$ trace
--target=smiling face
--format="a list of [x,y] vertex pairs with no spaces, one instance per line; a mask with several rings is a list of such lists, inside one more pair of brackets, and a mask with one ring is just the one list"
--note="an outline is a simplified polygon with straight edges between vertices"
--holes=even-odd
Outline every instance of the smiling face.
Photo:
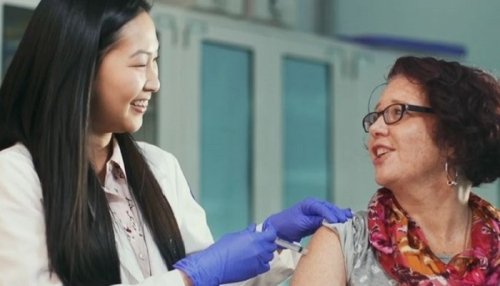
[[158,53],[158,42],[154,24],[148,13],[142,12],[132,20],[123,26],[118,35],[118,39],[104,56],[98,68],[93,89],[94,93],[91,102],[91,131],[95,134],[134,132],[138,130],[142,125],[143,116],[147,109],[148,103],[153,93],[159,91],[158,67],[156,61]]
[[[386,125],[381,115],[369,129],[369,138],[368,147],[375,170],[375,178],[377,183],[394,191],[415,184],[425,185],[430,183],[442,181],[445,176],[443,168],[445,160],[444,153],[436,144],[433,139],[433,130],[436,118],[431,114],[408,111],[400,121],[391,125]],[[402,103],[429,107],[428,99],[420,86],[412,83],[403,76],[395,76],[388,84],[377,106],[376,111],[380,111],[393,103]]]

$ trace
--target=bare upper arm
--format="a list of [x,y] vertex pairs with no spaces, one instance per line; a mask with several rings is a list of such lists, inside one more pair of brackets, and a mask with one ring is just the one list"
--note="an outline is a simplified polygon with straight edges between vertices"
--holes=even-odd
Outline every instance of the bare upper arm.
[[313,236],[308,247],[309,252],[305,255],[301,257],[292,279],[291,285],[296,286],[305,285],[310,286],[319,285],[323,286],[328,285],[346,285],[346,274],[343,255],[339,239],[338,234],[326,227],[320,227]]

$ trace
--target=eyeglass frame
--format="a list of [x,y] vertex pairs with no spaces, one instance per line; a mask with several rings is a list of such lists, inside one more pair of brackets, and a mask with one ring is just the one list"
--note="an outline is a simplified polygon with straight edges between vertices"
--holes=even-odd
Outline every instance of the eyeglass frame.
[[[362,125],[365,132],[368,133],[371,126],[377,121],[381,115],[386,125],[391,125],[401,121],[404,115],[407,111],[425,113],[434,113],[434,110],[432,108],[428,107],[414,105],[401,103],[395,103],[388,106],[381,111],[377,112],[371,112],[365,115],[362,120]],[[385,115],[388,110],[394,106],[400,106],[402,109],[400,117],[397,120],[388,122]],[[376,113],[377,116],[373,122],[369,126],[365,126],[365,121],[366,123],[368,118]]]

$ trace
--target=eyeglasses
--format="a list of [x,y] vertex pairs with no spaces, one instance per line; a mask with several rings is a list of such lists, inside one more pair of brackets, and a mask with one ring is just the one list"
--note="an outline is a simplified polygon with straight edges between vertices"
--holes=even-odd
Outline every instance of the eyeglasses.
[[431,108],[427,107],[405,104],[401,104],[393,104],[388,106],[383,110],[379,112],[373,112],[369,113],[364,117],[362,121],[363,127],[365,132],[369,133],[369,129],[375,122],[382,114],[385,124],[389,125],[394,124],[398,122],[402,119],[404,114],[409,111],[416,112],[429,113],[433,113],[433,110]]

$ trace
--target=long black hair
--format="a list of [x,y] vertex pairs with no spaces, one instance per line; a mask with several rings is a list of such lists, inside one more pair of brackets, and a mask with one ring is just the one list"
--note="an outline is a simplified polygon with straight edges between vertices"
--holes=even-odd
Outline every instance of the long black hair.
[[[0,88],[0,151],[18,142],[25,145],[31,153],[36,171],[41,182],[46,229],[47,249],[51,271],[56,273],[65,285],[106,285],[120,283],[120,269],[109,206],[96,174],[89,163],[87,150],[89,110],[92,87],[100,61],[119,36],[120,29],[141,12],[150,10],[150,4],[143,0],[42,0],[36,9]],[[150,229],[166,265],[171,270],[174,263],[186,255],[180,232],[172,210],[153,174],[130,134],[115,134],[123,154],[129,186],[147,225]]]

